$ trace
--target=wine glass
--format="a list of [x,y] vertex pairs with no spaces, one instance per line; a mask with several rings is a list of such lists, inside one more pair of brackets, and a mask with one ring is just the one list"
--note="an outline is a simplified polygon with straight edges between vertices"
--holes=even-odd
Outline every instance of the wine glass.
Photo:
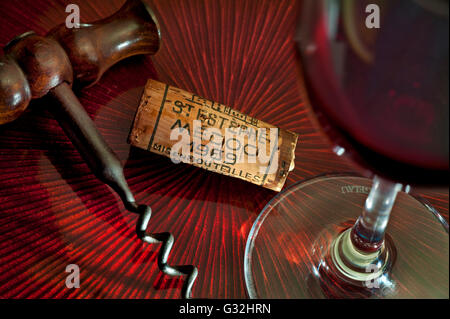
[[246,247],[244,268],[247,291],[251,298],[449,298],[449,247],[448,224],[431,205],[410,190],[417,185],[447,185],[449,168],[448,37],[449,30],[448,1],[440,0],[355,1],[351,0],[303,0],[296,41],[298,52],[303,94],[315,122],[329,139],[336,155],[350,157],[361,169],[361,174],[327,174],[294,184],[286,189],[269,202],[258,217],[250,232]]

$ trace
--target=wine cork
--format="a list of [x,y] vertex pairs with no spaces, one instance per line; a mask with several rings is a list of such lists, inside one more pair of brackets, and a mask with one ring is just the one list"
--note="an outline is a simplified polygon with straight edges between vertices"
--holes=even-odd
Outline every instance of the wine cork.
[[184,162],[210,171],[244,180],[275,191],[280,191],[285,183],[288,173],[294,168],[295,149],[298,137],[296,133],[281,129],[219,103],[201,97],[195,94],[150,79],[147,83],[129,135],[128,142],[132,145],[151,152],[170,157],[174,163]]

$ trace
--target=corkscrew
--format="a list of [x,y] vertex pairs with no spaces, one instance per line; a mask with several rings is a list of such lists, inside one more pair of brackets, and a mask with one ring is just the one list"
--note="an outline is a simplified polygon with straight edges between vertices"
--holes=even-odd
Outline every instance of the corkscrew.
[[138,215],[136,230],[137,236],[143,241],[150,244],[162,243],[158,256],[158,267],[164,273],[170,276],[186,276],[182,290],[182,297],[190,298],[191,290],[198,273],[197,268],[191,265],[170,266],[167,261],[175,239],[171,233],[146,233],[152,212],[149,206],[136,203],[134,196],[125,179],[122,165],[116,155],[103,139],[93,122],[71,89],[74,79],[79,85],[88,86],[95,84],[107,69],[122,59],[139,54],[155,54],[159,48],[160,40],[159,27],[150,9],[139,0],[128,0],[113,16],[90,24],[83,24],[78,28],[69,29],[62,25],[58,26],[49,32],[45,37],[37,35],[33,32],[27,32],[15,38],[4,47],[4,56],[0,58],[0,124],[11,122],[23,113],[32,99],[36,99],[46,96],[54,101],[48,108],[92,171],[98,179],[109,186],[118,194],[127,210]]

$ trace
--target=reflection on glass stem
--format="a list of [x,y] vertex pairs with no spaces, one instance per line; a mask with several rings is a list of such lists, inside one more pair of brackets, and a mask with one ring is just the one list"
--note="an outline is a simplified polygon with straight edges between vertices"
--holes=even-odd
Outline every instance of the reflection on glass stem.
[[403,188],[401,184],[388,181],[375,176],[373,181],[373,185],[365,203],[364,209],[361,216],[359,217],[352,230],[352,243],[359,249],[363,251],[370,252],[378,250],[383,243],[384,235],[389,219],[390,214],[398,193]]

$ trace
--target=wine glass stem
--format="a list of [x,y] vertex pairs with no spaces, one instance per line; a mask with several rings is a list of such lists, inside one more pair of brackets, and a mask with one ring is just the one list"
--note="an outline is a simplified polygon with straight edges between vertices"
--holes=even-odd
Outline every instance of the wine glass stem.
[[371,252],[379,250],[382,246],[385,232],[389,219],[390,214],[398,193],[401,189],[402,185],[398,183],[394,183],[376,176],[373,178],[373,184],[370,192],[365,202],[365,205],[362,214],[358,219],[352,229],[351,234],[351,241],[355,247],[362,251]]

